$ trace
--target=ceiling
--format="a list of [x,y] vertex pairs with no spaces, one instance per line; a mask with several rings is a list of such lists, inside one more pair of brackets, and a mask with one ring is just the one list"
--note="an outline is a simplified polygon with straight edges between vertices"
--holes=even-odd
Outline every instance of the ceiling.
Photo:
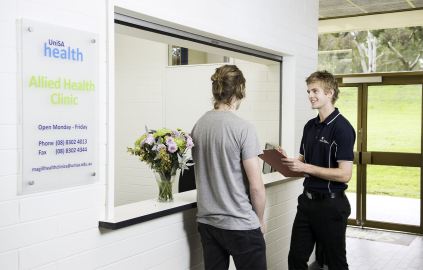
[[355,16],[360,15],[368,15],[378,13],[385,13],[409,10],[423,9],[423,0],[319,0],[319,19],[325,19],[334,18]]

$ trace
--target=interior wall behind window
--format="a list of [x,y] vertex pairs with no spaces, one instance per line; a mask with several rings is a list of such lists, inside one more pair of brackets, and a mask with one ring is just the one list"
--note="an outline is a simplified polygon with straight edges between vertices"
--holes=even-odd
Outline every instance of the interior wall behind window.
[[152,194],[156,192],[157,186],[150,168],[126,151],[127,147],[133,147],[134,140],[145,131],[145,126],[155,128],[164,126],[163,80],[165,69],[167,65],[167,44],[139,38],[123,34],[115,34],[115,48],[116,52],[115,59],[115,175],[115,201],[116,205],[152,198]]
[[[166,37],[158,36],[151,39],[150,34],[140,30],[134,32],[117,33],[115,37],[116,44],[115,97],[115,204],[119,205],[149,199],[156,198],[158,193],[157,185],[152,171],[148,166],[126,151],[127,147],[133,147],[133,143],[145,132],[145,125],[152,129],[165,127],[173,129],[180,128],[190,133],[196,121],[207,111],[213,109],[211,86],[211,76],[217,68],[227,63],[190,64],[186,65],[169,66],[169,49],[174,40],[165,41]],[[280,63],[247,56],[234,55],[229,60],[231,64],[236,64],[242,71],[246,79],[246,97],[240,108],[236,113],[253,124],[256,128],[262,148],[268,142],[277,144],[279,140],[280,82]],[[220,54],[204,45],[193,45],[197,48],[189,48],[189,51],[196,51],[194,59],[198,59],[207,54],[223,61],[227,54]],[[177,182],[173,188],[177,193]]]

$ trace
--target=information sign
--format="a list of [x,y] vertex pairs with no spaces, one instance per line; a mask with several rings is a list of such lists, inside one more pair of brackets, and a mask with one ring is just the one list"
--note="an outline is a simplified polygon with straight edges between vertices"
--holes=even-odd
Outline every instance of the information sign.
[[20,191],[24,194],[61,188],[91,183],[96,181],[98,132],[97,124],[98,92],[98,54],[97,35],[91,33],[29,20],[23,19],[20,26],[21,47],[20,52],[22,129],[21,133],[22,143],[22,179]]

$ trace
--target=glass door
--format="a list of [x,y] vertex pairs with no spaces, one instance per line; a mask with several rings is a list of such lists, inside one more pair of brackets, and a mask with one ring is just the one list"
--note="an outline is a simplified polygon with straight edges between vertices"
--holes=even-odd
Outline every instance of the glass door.
[[421,158],[422,84],[411,84],[409,85],[380,85],[367,87],[367,142],[364,148],[362,162],[367,167],[366,177],[365,220],[370,221],[419,226],[420,224],[421,166],[420,162]]
[[357,138],[355,148],[355,159],[352,178],[348,185],[347,193],[352,209],[349,224],[419,233],[423,233],[422,224],[422,149],[422,80],[413,76],[400,77],[390,75],[382,78],[383,83],[367,83],[341,84],[340,91],[340,97],[336,104],[340,111],[350,122],[356,130]]

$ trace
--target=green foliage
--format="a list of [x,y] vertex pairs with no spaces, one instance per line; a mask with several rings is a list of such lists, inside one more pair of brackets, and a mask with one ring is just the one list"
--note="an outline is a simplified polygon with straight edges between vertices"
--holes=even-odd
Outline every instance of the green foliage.
[[[367,194],[383,195],[400,197],[420,199],[420,168],[414,167],[385,166],[377,165],[369,165],[367,171]],[[354,165],[352,178],[348,184],[348,192],[354,192],[357,190],[356,165]]]
[[[423,70],[423,27],[409,27],[407,28],[383,29],[366,31],[354,32],[332,33],[319,35],[319,69],[326,69],[336,74],[374,72],[409,71]],[[374,59],[376,64],[373,71],[370,66]],[[351,54],[345,55],[347,50],[351,50]],[[327,57],[329,52],[333,52],[331,57]],[[375,51],[375,54],[370,53],[373,47]],[[338,54],[338,57],[333,56]]]

